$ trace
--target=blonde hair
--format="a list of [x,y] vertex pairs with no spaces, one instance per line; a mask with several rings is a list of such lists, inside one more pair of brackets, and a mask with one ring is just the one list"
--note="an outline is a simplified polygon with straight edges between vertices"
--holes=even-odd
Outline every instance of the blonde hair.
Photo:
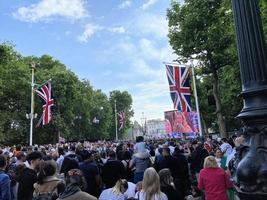
[[153,196],[154,196],[161,193],[160,188],[160,181],[159,176],[155,170],[154,168],[150,167],[149,169],[148,167],[144,173],[143,181],[142,184],[142,188],[145,194],[145,200],[151,200]]
[[218,166],[216,160],[214,156],[209,156],[205,158],[204,162],[204,166],[202,167],[207,168],[218,168]]
[[126,179],[119,179],[116,183],[116,185],[112,188],[112,192],[117,195],[123,194],[122,193],[122,187],[125,189],[129,188],[128,187],[128,183]]

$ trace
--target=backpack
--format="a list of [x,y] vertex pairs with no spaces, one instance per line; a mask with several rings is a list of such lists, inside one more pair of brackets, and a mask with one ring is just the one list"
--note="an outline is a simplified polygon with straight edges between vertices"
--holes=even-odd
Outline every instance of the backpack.
[[31,200],[56,200],[58,197],[59,193],[58,189],[59,191],[59,187],[64,183],[61,181],[57,183],[51,192],[43,192],[39,191],[39,187],[35,188],[35,192],[37,190],[38,192],[36,196],[32,198],[34,199]]
[[32,200],[53,200],[57,198],[55,197],[54,197],[53,193],[41,193],[43,194],[38,194],[35,198],[34,196]]

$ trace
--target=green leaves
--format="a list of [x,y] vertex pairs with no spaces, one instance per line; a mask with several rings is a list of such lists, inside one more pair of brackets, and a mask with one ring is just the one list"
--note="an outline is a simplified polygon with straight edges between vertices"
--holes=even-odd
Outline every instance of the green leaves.
[[[231,130],[238,127],[238,123],[236,123],[235,117],[240,110],[242,102],[237,96],[240,91],[240,81],[237,60],[233,20],[231,8],[231,2],[227,0],[185,0],[184,4],[180,5],[173,0],[170,7],[167,11],[167,15],[169,26],[169,34],[170,44],[180,60],[187,62],[189,59],[194,58],[198,61],[198,68],[197,73],[200,80],[197,81],[197,87],[200,99],[200,108],[204,122],[204,127],[217,129],[219,127],[221,133],[225,138],[225,125],[224,120],[226,120],[226,129]],[[216,105],[210,106],[207,101],[209,96],[214,96]],[[228,106],[231,104],[234,108]]]
[[[31,92],[31,76],[30,63],[36,62],[35,82],[39,84],[43,83],[49,79],[52,79],[52,94],[55,106],[52,109],[52,120],[48,125],[37,128],[34,127],[33,134],[33,141],[40,144],[49,143],[54,143],[58,141],[58,136],[64,137],[68,140],[93,140],[114,138],[113,136],[115,129],[110,128],[115,125],[113,107],[114,99],[117,99],[118,105],[118,109],[124,109],[127,114],[127,123],[125,131],[129,126],[129,120],[133,113],[131,109],[132,101],[131,95],[126,92],[119,92],[121,91],[111,92],[110,98],[100,90],[94,90],[89,81],[90,80],[79,80],[77,76],[69,70],[59,61],[48,55],[44,55],[40,57],[21,57],[15,50],[11,44],[0,44],[0,112],[0,142],[7,144],[27,143],[29,138],[29,120],[24,116],[30,112]],[[35,113],[38,113],[38,118],[33,121],[35,125],[42,115],[42,103],[39,97],[35,97]],[[94,118],[98,118],[99,124],[93,123]]]

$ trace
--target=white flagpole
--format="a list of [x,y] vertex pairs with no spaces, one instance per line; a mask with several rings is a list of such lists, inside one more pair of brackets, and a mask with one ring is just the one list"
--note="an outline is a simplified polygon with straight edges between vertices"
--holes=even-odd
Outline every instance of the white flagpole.
[[32,63],[31,65],[32,71],[32,75],[31,90],[31,106],[30,121],[30,146],[32,146],[33,136],[33,127],[34,111],[34,77],[35,63]]
[[117,124],[117,112],[116,103],[116,99],[115,101],[115,123],[116,137],[116,141],[118,141],[118,137]]
[[194,92],[196,107],[197,112],[198,116],[198,120],[199,130],[200,136],[204,135],[202,133],[202,129],[200,115],[199,106],[197,92],[195,77],[194,68],[193,61],[191,64],[192,68],[193,84],[194,88]]

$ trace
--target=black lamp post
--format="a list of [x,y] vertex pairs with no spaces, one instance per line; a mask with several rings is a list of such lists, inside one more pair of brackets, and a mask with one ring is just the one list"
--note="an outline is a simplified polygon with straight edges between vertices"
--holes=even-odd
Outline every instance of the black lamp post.
[[232,0],[233,10],[235,22],[238,52],[242,83],[242,95],[244,104],[243,108],[238,117],[244,123],[244,133],[249,137],[249,142],[244,153],[240,152],[240,161],[237,168],[238,194],[241,200],[267,200],[267,66],[266,45],[264,39],[262,25],[259,10],[258,0]]

